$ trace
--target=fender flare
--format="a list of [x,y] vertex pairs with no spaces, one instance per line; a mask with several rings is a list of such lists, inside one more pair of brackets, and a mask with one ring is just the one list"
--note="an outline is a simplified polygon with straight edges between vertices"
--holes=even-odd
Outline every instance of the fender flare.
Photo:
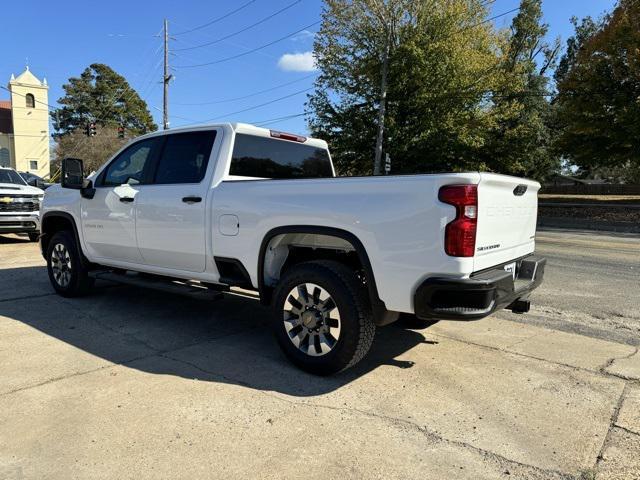
[[[73,234],[81,261],[85,267],[89,267],[91,263],[85,256],[83,252],[75,219],[72,215],[66,212],[57,211],[45,212],[40,220],[41,222],[41,238],[45,236],[44,228],[47,219],[55,217],[62,218],[68,221],[72,226]],[[46,259],[46,253],[42,239],[40,243],[42,256]]]
[[365,271],[367,280],[367,285],[375,317],[378,317],[387,311],[384,302],[380,299],[372,267],[366,250],[362,243],[356,235],[350,232],[338,228],[306,225],[292,225],[277,227],[267,232],[263,238],[260,248],[257,267],[258,277],[258,288],[262,304],[269,304],[271,299],[271,289],[264,283],[264,263],[267,247],[273,238],[279,235],[295,233],[308,234],[319,234],[337,237],[346,241],[353,246],[360,261]]

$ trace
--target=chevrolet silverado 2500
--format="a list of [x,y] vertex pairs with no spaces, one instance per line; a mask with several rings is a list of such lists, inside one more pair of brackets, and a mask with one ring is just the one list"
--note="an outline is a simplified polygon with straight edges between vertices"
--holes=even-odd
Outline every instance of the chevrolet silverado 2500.
[[361,361],[371,345],[376,327],[392,322],[403,312],[422,319],[476,320],[504,307],[520,312],[528,311],[530,293],[542,280],[546,260],[534,254],[539,183],[530,180],[479,172],[448,174],[336,178],[326,142],[244,124],[221,124],[151,133],[132,141],[95,173],[84,179],[82,160],[64,159],[62,185],[49,187],[43,203],[41,247],[53,288],[64,297],[85,294],[99,275],[160,279],[222,291],[234,286],[257,291],[262,302],[273,307],[272,326],[280,347],[293,363],[315,374],[331,374]]
[[36,242],[39,238],[40,222],[39,212],[44,193],[41,189],[28,185],[21,175],[11,168],[0,167],[0,233],[26,233],[32,242]]

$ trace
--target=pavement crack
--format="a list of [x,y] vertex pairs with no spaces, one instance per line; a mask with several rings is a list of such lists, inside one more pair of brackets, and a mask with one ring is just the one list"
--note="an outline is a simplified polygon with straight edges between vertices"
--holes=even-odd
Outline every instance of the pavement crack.
[[156,354],[161,351],[147,342],[137,337],[135,334],[121,331],[101,321],[91,313],[81,309],[77,306],[75,302],[70,302],[62,299],[62,303],[68,306],[82,315],[87,319],[100,327],[117,335],[120,335],[142,345]]
[[555,478],[568,480],[575,478],[567,473],[551,469],[545,469],[513,460],[496,453],[475,446],[466,442],[448,439],[415,422],[405,419],[381,414],[370,411],[352,407],[340,407],[302,400],[298,401],[288,398],[276,393],[264,390],[246,381],[203,368],[195,363],[163,354],[164,358],[183,364],[218,379],[251,389],[266,397],[292,405],[303,407],[353,413],[371,418],[375,418],[391,424],[397,427],[401,425],[413,429],[433,442],[446,444],[473,451],[498,463],[503,463],[533,470],[544,475],[543,478]]
[[599,373],[604,375],[611,376],[627,380],[633,380],[633,378],[629,378],[623,375],[612,372],[607,371],[616,361],[628,359],[639,353],[639,349],[636,345],[633,352],[627,355],[619,357],[613,357],[608,360],[605,364],[598,369]]
[[120,364],[110,364],[97,368],[79,372],[74,372],[66,375],[53,378],[47,380],[39,383],[34,384],[21,387],[8,391],[0,393],[0,397],[6,396],[23,391],[44,386],[49,384],[67,379],[84,375],[111,368],[116,366]]
[[45,297],[57,295],[56,293],[46,293],[48,294],[31,295],[1,299],[0,298],[0,303],[10,302],[11,301],[32,300],[32,299]]
[[542,335],[547,335],[549,332],[542,331],[532,335],[526,337],[513,343],[506,346],[505,348],[508,349],[525,342]]
[[610,424],[598,454],[595,461],[594,467],[597,468],[603,459],[603,456],[612,434],[613,429],[616,428],[616,424],[618,420],[619,414],[628,391],[629,384],[625,382],[625,385],[615,406],[610,419]]
[[505,354],[536,360],[541,362],[565,367],[572,370],[581,371],[598,374],[602,374],[603,376],[614,377],[611,374],[564,363],[550,360],[518,352],[507,350],[503,348],[480,344],[475,342],[464,340],[439,333],[433,333],[430,335],[443,338],[465,344],[472,345],[477,347],[500,352]]
[[[139,356],[125,361],[111,363],[107,365],[84,371],[74,372],[69,374],[48,379],[38,383],[21,387],[8,391],[0,393],[0,397],[6,396],[23,391],[47,385],[56,382],[75,377],[79,377],[88,374],[120,366],[128,366],[132,363],[155,357],[161,357],[180,362],[180,360],[169,356],[167,354],[212,341],[243,333],[244,331],[239,332],[235,332],[220,336],[212,339],[196,342],[173,349],[164,351],[155,349],[154,351],[148,354]],[[190,365],[196,368],[200,368],[195,365]]]
[[618,424],[615,424],[613,427],[614,430],[619,430],[624,431],[624,432],[640,439],[640,433],[629,429],[625,427]]

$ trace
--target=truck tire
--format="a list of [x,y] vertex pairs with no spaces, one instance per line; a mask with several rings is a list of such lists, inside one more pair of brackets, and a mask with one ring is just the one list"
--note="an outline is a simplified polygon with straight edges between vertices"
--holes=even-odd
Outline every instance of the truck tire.
[[274,334],[285,355],[299,368],[316,375],[329,375],[346,369],[358,363],[367,353],[373,342],[375,331],[370,303],[366,289],[353,270],[338,262],[326,260],[320,260],[301,263],[292,267],[284,273],[274,292],[272,305],[273,309],[272,322]]
[[46,258],[47,260],[47,268],[51,284],[58,294],[65,297],[74,297],[84,295],[88,293],[93,285],[94,280],[88,276],[88,270],[84,265],[80,257],[80,251],[73,234],[68,231],[58,231],[51,239],[48,245]]

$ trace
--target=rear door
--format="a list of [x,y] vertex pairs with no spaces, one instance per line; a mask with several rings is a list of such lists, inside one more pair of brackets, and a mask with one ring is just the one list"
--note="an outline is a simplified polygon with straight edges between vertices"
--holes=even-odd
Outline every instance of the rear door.
[[474,259],[474,270],[477,271],[517,259],[533,252],[535,248],[535,239],[537,216],[537,195],[541,184],[530,180],[508,176],[485,173],[481,173],[481,177],[478,189],[478,218],[476,240],[476,251]]
[[214,142],[218,133],[216,129],[171,134],[166,135],[154,172],[152,183],[142,188],[136,199],[136,230],[137,242],[143,259],[143,263],[147,265],[192,272],[203,272],[206,266],[206,199],[209,192],[214,160],[210,158]]

